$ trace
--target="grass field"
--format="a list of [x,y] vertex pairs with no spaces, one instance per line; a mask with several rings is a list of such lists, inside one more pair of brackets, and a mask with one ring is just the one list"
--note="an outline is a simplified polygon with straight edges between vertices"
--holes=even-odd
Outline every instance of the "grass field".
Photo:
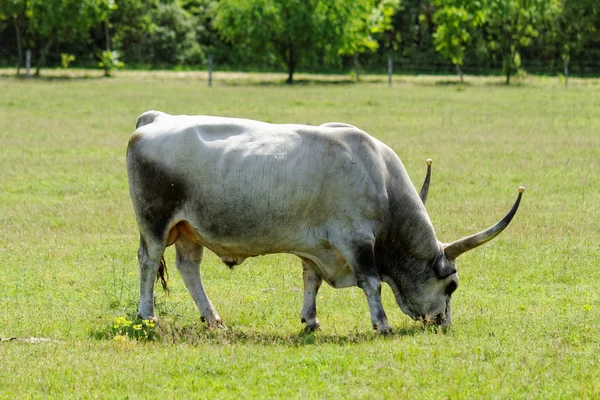
[[[0,82],[0,337],[21,339],[0,342],[0,398],[8,398],[462,398],[599,398],[600,390],[600,96],[598,81],[571,80],[568,91],[555,79],[531,79],[509,88],[499,84],[503,78],[467,78],[468,85],[447,84],[456,78],[397,78],[390,89],[382,77],[359,84],[309,78],[292,88],[279,84],[282,76],[222,76],[211,89],[199,76],[162,73],[119,73],[114,79],[80,78],[23,81],[8,77],[4,70]],[[300,261],[286,254],[253,258],[231,271],[209,252],[201,266],[206,289],[229,331],[206,330],[174,266],[173,248],[165,255],[171,271],[171,295],[157,289],[158,328],[122,327],[119,321],[135,317],[138,298],[137,231],[129,198],[125,167],[125,149],[138,115],[149,108],[171,113],[234,116],[277,122],[318,124],[340,120],[357,125],[395,149],[417,187],[425,175],[425,158],[435,159],[427,207],[439,239],[447,242],[490,226],[510,209],[520,184],[527,187],[520,210],[509,228],[494,241],[461,257],[457,264],[461,281],[453,302],[453,324],[446,333],[424,328],[401,313],[389,289],[384,287],[384,305],[395,333],[382,337],[371,330],[365,296],[358,288],[342,289],[322,288],[317,298],[322,331],[305,335],[298,317],[303,296]],[[117,333],[124,332],[157,334],[152,341],[134,340]]]

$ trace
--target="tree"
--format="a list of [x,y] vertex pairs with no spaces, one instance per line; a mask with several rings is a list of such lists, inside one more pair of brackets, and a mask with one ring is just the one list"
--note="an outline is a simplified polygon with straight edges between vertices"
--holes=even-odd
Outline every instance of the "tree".
[[464,61],[465,51],[471,37],[470,32],[474,27],[478,26],[481,20],[481,14],[480,3],[476,1],[460,0],[438,0],[434,3],[438,8],[434,15],[434,22],[437,26],[433,35],[436,48],[445,58],[450,59],[455,66],[461,83],[463,83],[463,73],[461,67]]
[[113,48],[118,49],[122,55],[124,60],[130,63],[138,63],[149,62],[151,54],[149,54],[151,33],[155,27],[153,20],[153,12],[157,7],[157,0],[117,0],[117,9],[112,12],[111,17],[111,23],[114,28],[112,38]]
[[110,31],[110,20],[111,14],[118,8],[114,0],[108,0],[105,2],[101,3],[99,8],[104,27],[105,45],[105,50],[101,53],[99,65],[103,68],[105,77],[110,77],[112,68],[122,67],[123,63],[119,61],[117,57],[118,53],[111,50]]
[[218,2],[215,0],[180,0],[181,7],[195,18],[194,22],[196,34],[196,39],[200,46],[204,52],[214,54],[216,52],[221,59],[226,58],[226,54],[231,53],[231,46],[223,42],[220,38],[218,32],[213,24],[214,10]]
[[118,8],[115,0],[107,0],[98,2],[98,7],[99,21],[102,22],[104,34],[105,47],[105,51],[111,51],[110,31],[110,27],[111,23],[110,18],[112,13]]
[[154,25],[149,41],[152,57],[150,61],[155,64],[159,64],[182,65],[186,63],[199,64],[204,63],[204,55],[196,39],[196,22],[191,14],[181,8],[177,3],[165,4],[159,3],[157,7],[152,13],[152,17]]
[[520,63],[519,49],[530,46],[539,33],[539,28],[555,18],[559,8],[558,0],[483,0],[482,24],[487,37],[490,50],[495,54],[499,54],[502,59],[504,73],[506,77],[506,84],[510,84],[510,78],[515,68],[515,62]]
[[37,40],[40,50],[37,62],[35,75],[39,76],[40,70],[52,45],[57,42],[69,43],[77,40],[81,37],[87,37],[91,27],[101,22],[104,15],[102,10],[108,0],[29,0],[30,19],[28,28]]
[[[273,53],[286,67],[288,75],[287,82],[292,83],[294,73],[299,64],[313,60],[320,54],[327,60],[331,60],[339,54],[354,51],[362,51],[369,46],[377,45],[367,37],[373,25],[363,20],[367,17],[366,10],[372,11],[379,2],[363,0],[359,8],[354,0],[343,0],[334,2],[322,0],[222,0],[217,4],[214,24],[224,39],[241,47],[265,56]],[[364,6],[371,3],[371,9]]]
[[111,21],[114,28],[113,42],[116,49],[118,49],[127,63],[150,65],[155,66],[192,64],[196,65],[204,63],[204,54],[197,40],[197,32],[203,28],[197,18],[181,6],[179,2],[170,2],[154,0],[143,1],[139,0],[120,0],[116,2],[118,7],[111,16]]
[[593,39],[599,27],[597,24],[600,17],[600,4],[595,0],[580,0],[578,1],[563,1],[560,7],[560,12],[558,16],[554,21],[553,39],[557,46],[562,59],[564,63],[565,85],[567,85],[569,64],[571,58],[581,56],[584,52],[586,48],[594,47]]
[[19,75],[23,60],[23,34],[27,27],[29,8],[29,0],[0,0],[0,20],[12,20],[15,30],[15,34],[18,58],[17,67],[17,75]]
[[355,70],[356,80],[359,81],[359,68],[358,55],[367,51],[375,51],[379,47],[379,43],[375,38],[387,31],[392,31],[392,18],[400,3],[400,0],[385,0],[378,2],[374,2],[371,0],[362,0],[344,4],[347,7],[342,7],[341,10],[345,15],[341,18],[347,22],[338,26],[339,30],[337,36],[340,41],[340,48],[338,52],[341,55],[348,55],[353,57]]
[[287,68],[288,74],[287,82],[292,83],[295,70],[301,58],[310,56],[312,42],[319,40],[315,37],[320,34],[322,19],[322,13],[317,13],[320,4],[319,0],[256,0],[223,0],[217,4],[214,24],[224,39],[252,52],[261,52],[263,56],[269,52],[274,52]]

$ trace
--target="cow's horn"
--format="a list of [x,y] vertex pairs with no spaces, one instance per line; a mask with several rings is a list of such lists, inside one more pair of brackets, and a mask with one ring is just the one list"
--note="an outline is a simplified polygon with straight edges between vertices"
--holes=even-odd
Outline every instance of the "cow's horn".
[[425,180],[419,194],[423,204],[425,204],[428,193],[431,174],[431,169],[432,159],[428,159],[426,160],[427,164],[427,172]]
[[520,203],[522,195],[525,189],[524,187],[520,186],[518,196],[513,206],[503,219],[493,226],[484,231],[478,233],[453,242],[445,246],[444,251],[448,259],[453,260],[462,254],[479,246],[487,242],[495,237],[507,227],[515,215]]

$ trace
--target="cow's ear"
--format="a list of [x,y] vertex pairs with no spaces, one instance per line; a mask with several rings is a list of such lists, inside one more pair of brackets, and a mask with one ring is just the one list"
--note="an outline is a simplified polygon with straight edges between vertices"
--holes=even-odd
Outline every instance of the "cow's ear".
[[457,272],[454,261],[447,258],[445,254],[441,254],[436,260],[434,266],[435,274],[438,279],[442,280]]

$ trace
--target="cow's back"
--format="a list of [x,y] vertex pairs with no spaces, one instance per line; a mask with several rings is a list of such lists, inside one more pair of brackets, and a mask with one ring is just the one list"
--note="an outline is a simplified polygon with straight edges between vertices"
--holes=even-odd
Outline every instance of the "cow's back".
[[237,247],[237,252],[254,252],[258,254],[291,250],[294,246],[307,245],[307,238],[327,235],[327,229],[356,229],[357,224],[371,223],[375,225],[385,217],[387,196],[386,189],[386,162],[382,156],[382,144],[358,129],[347,125],[318,127],[302,125],[278,125],[249,120],[198,116],[171,116],[161,113],[147,116],[143,121],[153,120],[139,126],[130,139],[127,160],[130,189],[139,225],[158,235],[164,235],[173,224],[183,220],[188,221],[206,242],[218,243],[221,248]]

